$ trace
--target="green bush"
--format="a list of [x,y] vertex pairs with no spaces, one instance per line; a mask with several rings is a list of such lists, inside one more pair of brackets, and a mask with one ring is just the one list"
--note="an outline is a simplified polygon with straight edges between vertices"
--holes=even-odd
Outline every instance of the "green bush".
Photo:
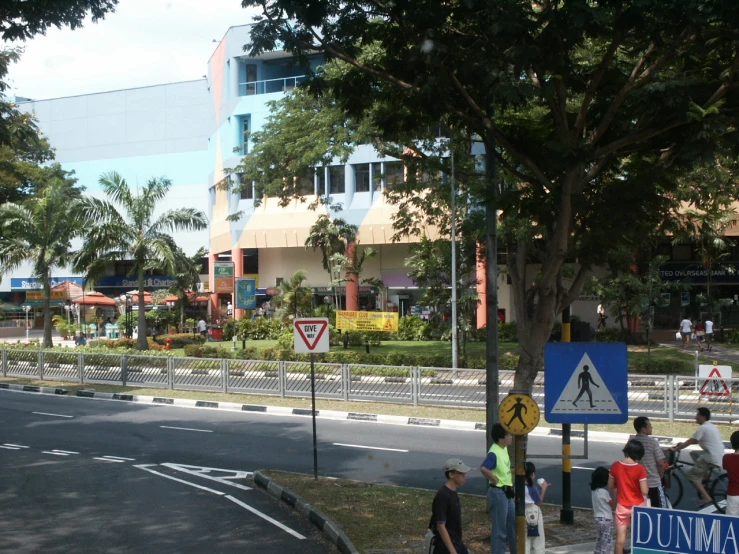
[[612,327],[613,328],[604,328],[600,329],[595,332],[595,342],[626,342],[628,337],[626,330]]
[[[509,322],[505,323],[498,321],[498,332],[499,342],[504,342],[519,343],[517,323],[513,322]],[[473,335],[476,341],[481,342],[486,342],[486,325],[480,328],[475,330]]]
[[253,320],[245,317],[238,321],[237,327],[239,338],[244,336],[248,339],[257,340],[277,340],[283,332],[288,326],[284,324],[278,319],[274,318],[270,319],[262,317],[259,317]]
[[234,335],[237,331],[237,321],[233,319],[229,319],[223,326],[223,341],[231,341]]
[[629,371],[646,374],[665,374],[688,373],[692,371],[693,366],[691,362],[679,360],[659,359],[652,358],[650,361],[645,358],[637,358],[630,361],[630,366]]
[[430,333],[429,325],[423,320],[414,316],[404,316],[399,319],[398,332],[397,331],[398,340],[405,341],[409,341],[426,340]]
[[183,348],[188,345],[195,344],[203,344],[206,338],[201,335],[195,335],[187,333],[177,333],[179,334],[161,335],[157,336],[155,343],[166,347],[166,339],[171,339],[171,348]]
[[185,355],[189,357],[204,358],[217,358],[219,359],[224,358],[229,359],[233,357],[231,351],[219,346],[212,346],[196,344],[185,345],[184,349]]

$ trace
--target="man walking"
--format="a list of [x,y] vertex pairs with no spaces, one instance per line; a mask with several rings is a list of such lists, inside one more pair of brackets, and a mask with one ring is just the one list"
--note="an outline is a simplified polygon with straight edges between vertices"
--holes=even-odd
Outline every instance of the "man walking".
[[467,466],[459,459],[448,459],[444,466],[444,470],[447,481],[437,492],[432,503],[432,514],[429,526],[430,532],[428,549],[423,551],[432,554],[468,554],[468,550],[462,540],[462,531],[461,508],[457,489],[465,483],[467,473],[471,468]]
[[664,464],[665,456],[657,440],[651,437],[653,431],[651,422],[646,416],[636,417],[633,424],[637,434],[632,439],[641,443],[644,448],[644,455],[639,462],[645,467],[647,474],[647,482],[651,507],[660,507],[664,508],[668,507],[661,480],[664,475],[665,469]]
[[705,340],[708,352],[713,348],[711,347],[713,340],[713,323],[709,316],[707,317],[705,323]]
[[516,547],[516,539],[514,493],[510,461],[507,448],[512,442],[512,435],[505,430],[501,424],[495,423],[491,430],[492,445],[480,468],[482,474],[488,481],[487,504],[492,520],[491,544],[492,554],[505,554],[507,542],[510,554],[517,554]]
[[722,467],[722,461],[725,450],[722,437],[717,427],[709,421],[711,416],[710,409],[703,407],[697,409],[696,420],[699,426],[692,438],[676,445],[672,450],[679,451],[693,444],[698,444],[704,452],[691,451],[691,457],[695,462],[688,472],[687,477],[696,488],[701,496],[701,503],[699,507],[711,503],[712,499],[706,491],[703,481],[709,474],[712,469]]

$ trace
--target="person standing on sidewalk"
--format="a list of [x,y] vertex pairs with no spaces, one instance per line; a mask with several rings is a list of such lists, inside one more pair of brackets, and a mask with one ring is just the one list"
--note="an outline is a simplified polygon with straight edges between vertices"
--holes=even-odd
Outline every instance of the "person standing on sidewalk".
[[467,473],[471,468],[466,465],[459,459],[448,459],[444,466],[444,470],[447,481],[437,492],[432,503],[432,514],[427,535],[428,543],[424,542],[425,552],[432,554],[468,554],[468,550],[462,540],[462,529],[461,508],[457,489],[465,483]]
[[711,346],[713,341],[713,323],[709,316],[705,322],[705,339],[708,352],[711,350]]
[[644,455],[640,462],[645,467],[647,474],[647,483],[649,490],[649,498],[651,503],[651,507],[667,507],[666,499],[662,485],[662,480],[665,470],[664,462],[665,456],[657,440],[651,437],[653,430],[651,422],[647,417],[641,416],[634,419],[634,427],[637,434],[632,439],[641,443],[644,448]]
[[690,344],[691,335],[692,329],[692,323],[690,319],[686,316],[680,323],[680,327],[679,331],[681,335],[683,347],[685,347]]
[[482,474],[488,480],[487,503],[488,509],[491,515],[492,526],[491,537],[491,554],[505,554],[507,542],[510,554],[517,554],[516,545],[516,534],[514,493],[510,461],[507,448],[513,441],[512,435],[505,430],[501,424],[495,423],[491,430],[492,445],[480,468]]
[[611,467],[608,485],[609,490],[616,491],[617,498],[616,517],[616,543],[614,554],[624,554],[624,550],[628,529],[631,523],[633,507],[646,505],[645,498],[648,494],[647,478],[646,469],[639,462],[644,454],[644,448],[640,442],[630,438],[623,450],[624,459],[616,462]]

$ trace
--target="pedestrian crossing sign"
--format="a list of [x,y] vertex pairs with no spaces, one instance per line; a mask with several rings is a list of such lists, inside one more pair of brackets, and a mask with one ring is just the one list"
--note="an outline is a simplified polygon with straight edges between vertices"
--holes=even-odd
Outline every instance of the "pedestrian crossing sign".
[[625,423],[628,419],[628,378],[626,345],[622,343],[549,343],[545,349],[545,420],[551,423]]

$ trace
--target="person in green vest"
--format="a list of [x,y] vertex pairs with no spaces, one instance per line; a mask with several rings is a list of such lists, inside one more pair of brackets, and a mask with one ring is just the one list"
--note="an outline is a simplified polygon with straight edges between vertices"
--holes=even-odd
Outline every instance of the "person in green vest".
[[492,444],[485,459],[479,469],[488,481],[487,503],[492,522],[491,543],[492,554],[505,554],[507,542],[510,554],[517,554],[516,547],[514,493],[510,460],[507,448],[512,442],[512,435],[504,429],[501,424],[495,423],[491,430]]

